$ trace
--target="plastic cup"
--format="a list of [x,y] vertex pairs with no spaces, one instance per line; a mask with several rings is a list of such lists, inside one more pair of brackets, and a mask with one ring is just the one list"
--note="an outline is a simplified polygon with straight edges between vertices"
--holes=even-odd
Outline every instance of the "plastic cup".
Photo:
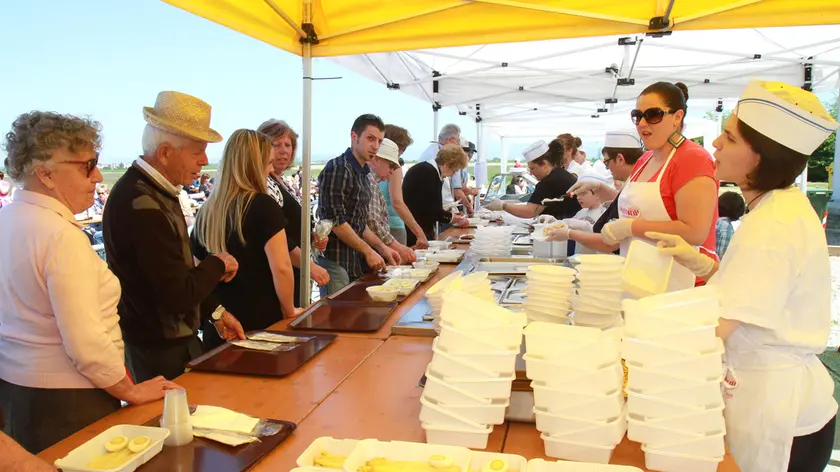
[[164,440],[164,445],[171,447],[182,446],[189,443],[193,440],[193,431],[190,418],[190,413],[185,390],[177,389],[166,391],[164,402],[164,408],[160,426],[169,430],[171,435]]

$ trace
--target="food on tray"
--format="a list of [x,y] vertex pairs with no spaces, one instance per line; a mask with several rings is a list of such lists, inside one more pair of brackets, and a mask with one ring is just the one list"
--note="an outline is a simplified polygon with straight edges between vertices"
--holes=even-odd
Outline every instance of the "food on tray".
[[[395,461],[382,458],[375,458],[367,461],[366,465],[360,467],[357,472],[463,472],[461,468],[454,465],[454,460],[445,456],[439,456],[435,455],[430,457],[428,462]],[[450,462],[451,459],[451,465],[443,465]]]
[[562,223],[556,223],[558,224],[554,224],[544,227],[543,230],[543,234],[544,236],[548,236],[551,232],[552,231],[556,229],[561,229],[566,227],[566,224]]
[[313,458],[313,464],[314,466],[332,469],[342,469],[343,465],[347,458],[346,456],[341,456],[330,453],[326,451],[322,451],[320,456]]
[[622,391],[626,399],[628,396],[627,390],[628,376],[628,368],[624,359],[621,359],[621,363],[623,371],[623,382]]
[[379,286],[373,286],[368,288],[367,290],[368,292],[377,293],[389,293],[394,291],[392,287],[381,285]]
[[150,446],[151,440],[146,436],[139,436],[134,438],[129,441],[127,437],[123,436],[118,436],[103,444],[107,452],[93,459],[87,466],[88,469],[99,470],[108,470],[117,468],[123,465],[130,460],[135,455],[141,452]]
[[475,239],[477,235],[473,234],[463,234],[465,235],[461,235],[459,239],[463,240],[464,241],[470,241]]
[[482,472],[509,472],[507,461],[503,459],[494,459],[489,462],[483,467]]

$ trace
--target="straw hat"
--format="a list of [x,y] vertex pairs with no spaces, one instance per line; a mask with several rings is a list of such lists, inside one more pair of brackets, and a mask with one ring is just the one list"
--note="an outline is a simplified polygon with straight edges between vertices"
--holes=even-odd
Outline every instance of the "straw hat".
[[209,104],[195,97],[178,92],[170,91],[159,92],[154,107],[144,107],[143,111],[146,122],[160,130],[204,142],[213,143],[219,142],[223,139],[219,133],[210,128],[211,108]]
[[385,138],[381,143],[376,155],[381,158],[386,160],[394,164],[399,165],[399,154],[398,147],[392,140]]

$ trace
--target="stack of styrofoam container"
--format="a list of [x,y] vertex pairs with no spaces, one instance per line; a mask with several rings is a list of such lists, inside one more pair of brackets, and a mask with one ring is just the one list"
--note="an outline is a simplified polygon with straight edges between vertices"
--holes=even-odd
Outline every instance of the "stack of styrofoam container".
[[620,360],[621,328],[602,330],[597,328],[533,322],[525,330],[526,353],[524,357],[527,377],[531,380],[534,393],[536,424],[544,442],[546,456],[584,462],[608,463],[615,447],[622,440],[627,428],[625,401],[622,390],[623,372]]
[[431,309],[431,314],[435,321],[436,325],[439,324],[439,319],[443,304],[443,297],[451,288],[453,283],[462,277],[462,271],[458,270],[459,271],[454,271],[433,285],[425,294],[427,302]]
[[513,243],[513,234],[514,226],[479,226],[476,230],[475,237],[470,246],[471,250],[477,255],[483,257],[501,257],[510,256]]
[[529,320],[534,321],[564,324],[568,322],[568,316],[571,310],[575,287],[574,288],[575,270],[566,267],[554,265],[530,265],[526,274],[526,297],[523,308]]
[[495,304],[472,295],[455,290],[445,294],[441,318],[441,331],[433,346],[433,358],[426,371],[427,381],[421,401],[420,419],[429,444],[442,444],[484,449],[494,425],[504,423],[506,410],[509,405],[512,383],[515,378],[515,363],[520,350],[523,327],[527,322],[524,314],[514,313]]
[[720,310],[716,286],[707,286],[667,293],[637,300],[624,300],[625,336],[622,352],[628,367],[628,438],[643,444],[648,469],[666,472],[714,472],[724,455],[725,427],[723,413],[724,404],[721,391],[723,342],[715,336]]
[[623,294],[622,285],[622,270],[624,263],[624,257],[612,255],[576,255],[569,260],[574,263],[577,270],[577,294],[573,301],[574,314],[572,318],[575,325],[599,327],[607,327],[612,326],[620,322],[621,316]]

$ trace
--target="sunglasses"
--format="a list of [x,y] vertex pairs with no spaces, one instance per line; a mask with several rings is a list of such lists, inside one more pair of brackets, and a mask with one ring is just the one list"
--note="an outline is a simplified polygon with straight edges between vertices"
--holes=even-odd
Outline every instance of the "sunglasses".
[[632,122],[638,126],[643,117],[648,124],[658,124],[663,120],[666,114],[674,114],[679,110],[671,110],[667,111],[657,107],[653,108],[650,108],[644,111],[637,109],[632,110],[630,114]]
[[62,164],[70,164],[79,165],[83,167],[85,174],[85,176],[89,178],[97,167],[99,158],[98,153],[95,158],[85,161],[59,161],[55,163]]

